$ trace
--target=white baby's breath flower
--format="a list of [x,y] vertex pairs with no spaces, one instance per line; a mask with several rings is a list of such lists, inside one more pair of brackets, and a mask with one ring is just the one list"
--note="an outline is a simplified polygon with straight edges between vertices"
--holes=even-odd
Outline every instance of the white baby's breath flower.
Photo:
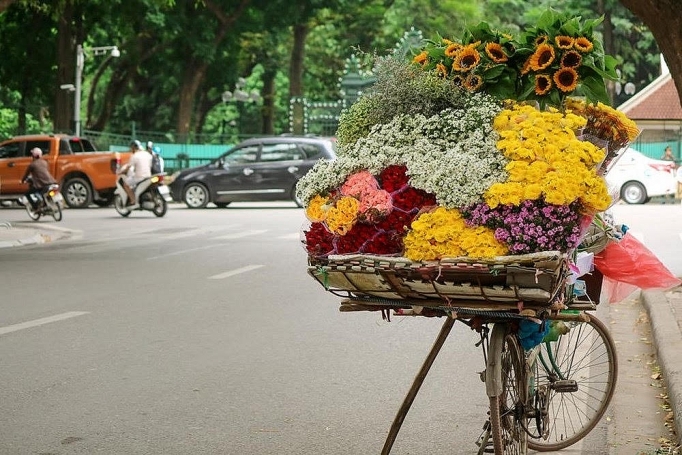
[[467,106],[463,109],[450,109],[428,118],[422,115],[399,115],[386,124],[374,126],[367,136],[339,151],[338,157],[335,161],[316,164],[310,172],[299,181],[296,194],[307,204],[316,194],[325,194],[341,185],[347,176],[363,168],[376,175],[390,165],[405,165],[413,187],[434,193],[439,204],[448,207],[461,207],[481,200],[483,192],[493,183],[504,181],[507,175],[504,169],[507,161],[495,145],[499,137],[492,127],[493,118],[502,110],[491,97],[483,94],[475,94],[470,96]]

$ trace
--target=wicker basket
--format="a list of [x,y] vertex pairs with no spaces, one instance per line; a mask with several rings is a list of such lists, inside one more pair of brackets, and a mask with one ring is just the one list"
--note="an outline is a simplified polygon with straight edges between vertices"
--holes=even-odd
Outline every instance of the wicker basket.
[[437,300],[455,304],[457,300],[487,304],[509,306],[521,301],[539,305],[548,305],[564,295],[566,278],[568,274],[567,259],[565,254],[553,251],[523,255],[494,257],[488,260],[477,258],[459,257],[430,262],[415,262],[403,257],[391,257],[364,255],[348,255],[330,256],[324,259],[310,258],[308,273],[330,292],[343,297],[369,297],[396,300]]

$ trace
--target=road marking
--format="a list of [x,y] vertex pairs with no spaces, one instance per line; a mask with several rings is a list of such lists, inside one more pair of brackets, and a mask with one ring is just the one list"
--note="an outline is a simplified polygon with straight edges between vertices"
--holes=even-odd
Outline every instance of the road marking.
[[208,279],[221,279],[243,273],[263,267],[265,265],[250,265],[241,268],[229,271],[223,273],[208,277]]
[[233,246],[229,243],[224,243],[222,244],[216,244],[206,245],[202,247],[193,248],[191,249],[181,250],[170,253],[165,254],[151,257],[148,257],[147,260],[155,260],[161,258],[178,255],[192,252],[199,251],[212,248],[216,248],[222,246]]
[[261,234],[267,232],[267,230],[252,230],[248,231],[245,231],[226,235],[217,237],[215,237],[211,240],[218,240],[242,238],[243,237]]
[[0,327],[0,335],[3,335],[21,330],[51,323],[88,314],[90,312],[74,311],[34,320],[8,326]]

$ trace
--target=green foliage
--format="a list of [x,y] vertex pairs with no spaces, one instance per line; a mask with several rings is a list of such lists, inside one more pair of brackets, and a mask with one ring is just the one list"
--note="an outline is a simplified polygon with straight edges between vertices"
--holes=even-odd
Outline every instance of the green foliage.
[[374,125],[385,124],[400,114],[412,115],[419,114],[429,117],[449,108],[460,108],[465,106],[466,95],[450,81],[437,76],[435,73],[423,71],[403,60],[388,56],[377,58],[374,70],[377,80],[370,92],[361,97],[358,101],[342,112],[337,136],[337,140],[340,147],[355,143],[359,138],[366,136]]

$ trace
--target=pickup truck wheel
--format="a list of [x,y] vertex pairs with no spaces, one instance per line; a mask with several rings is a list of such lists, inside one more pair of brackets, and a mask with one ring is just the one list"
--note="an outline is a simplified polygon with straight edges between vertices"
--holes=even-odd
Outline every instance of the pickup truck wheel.
[[191,183],[185,187],[183,194],[183,199],[186,204],[189,208],[205,208],[209,201],[209,194],[208,190],[204,185],[197,183]]
[[63,184],[62,191],[66,204],[72,208],[87,208],[92,201],[93,195],[90,185],[85,179],[77,177],[68,180]]

